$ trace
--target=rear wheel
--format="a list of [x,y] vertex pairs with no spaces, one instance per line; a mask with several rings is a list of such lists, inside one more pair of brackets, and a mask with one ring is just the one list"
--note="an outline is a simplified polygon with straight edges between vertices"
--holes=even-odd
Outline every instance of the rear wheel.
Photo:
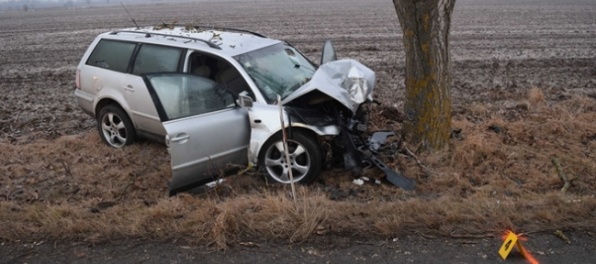
[[132,144],[136,139],[135,129],[127,114],[118,106],[112,104],[106,106],[101,109],[97,118],[98,129],[101,138],[104,143],[112,147],[117,148]]
[[281,133],[276,134],[266,142],[261,151],[259,158],[259,168],[269,179],[277,182],[286,184],[291,183],[289,172],[291,169],[294,182],[297,183],[307,184],[313,182],[320,174],[323,162],[322,157],[322,152],[315,138],[300,131],[293,131],[291,138],[287,139],[289,158],[289,164],[284,153],[284,147]]

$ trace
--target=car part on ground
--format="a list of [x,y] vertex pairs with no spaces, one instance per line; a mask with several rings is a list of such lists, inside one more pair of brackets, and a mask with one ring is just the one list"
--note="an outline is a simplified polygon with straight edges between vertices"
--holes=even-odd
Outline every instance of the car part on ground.
[[415,181],[388,167],[378,156],[382,150],[382,146],[386,143],[388,137],[395,134],[392,132],[382,131],[373,133],[367,140],[363,136],[366,125],[369,107],[365,104],[358,109],[356,118],[350,119],[348,123],[343,123],[339,126],[342,128],[341,137],[343,140],[343,144],[337,144],[343,146],[343,160],[345,169],[352,171],[355,177],[359,177],[360,172],[363,167],[373,165],[380,169],[384,174],[387,180],[394,185],[403,189],[410,191],[415,189]]
[[365,161],[378,167],[385,175],[387,180],[391,183],[405,190],[412,190],[416,187],[415,181],[394,170],[390,169],[387,165],[380,160],[378,156],[382,150],[383,145],[387,142],[387,138],[396,134],[394,132],[386,131],[379,131],[374,133],[368,138],[367,142],[368,150],[371,152],[364,159]]

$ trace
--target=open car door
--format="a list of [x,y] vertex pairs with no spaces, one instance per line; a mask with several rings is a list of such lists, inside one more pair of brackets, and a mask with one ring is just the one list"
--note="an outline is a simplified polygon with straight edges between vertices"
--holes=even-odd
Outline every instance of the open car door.
[[145,82],[167,134],[166,141],[171,158],[172,173],[173,177],[170,186],[170,195],[196,187],[215,180],[225,172],[247,164],[247,157],[250,134],[250,128],[247,110],[236,105],[233,95],[221,85],[208,79],[193,75],[180,73],[161,73],[159,74],[149,74],[142,76]]

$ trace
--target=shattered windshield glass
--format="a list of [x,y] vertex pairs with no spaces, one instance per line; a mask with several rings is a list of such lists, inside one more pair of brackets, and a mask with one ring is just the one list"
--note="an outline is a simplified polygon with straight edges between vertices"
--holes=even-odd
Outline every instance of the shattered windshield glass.
[[289,95],[311,79],[315,71],[315,67],[296,50],[292,47],[282,43],[281,43],[243,54],[234,57],[242,66],[250,76],[258,87],[268,103],[276,102],[278,93],[282,99]]

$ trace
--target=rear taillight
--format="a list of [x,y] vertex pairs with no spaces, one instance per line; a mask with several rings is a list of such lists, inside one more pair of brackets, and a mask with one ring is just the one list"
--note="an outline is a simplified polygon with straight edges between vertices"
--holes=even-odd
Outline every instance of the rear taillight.
[[75,82],[75,89],[79,89],[81,88],[80,81],[80,70],[77,69],[76,71]]

